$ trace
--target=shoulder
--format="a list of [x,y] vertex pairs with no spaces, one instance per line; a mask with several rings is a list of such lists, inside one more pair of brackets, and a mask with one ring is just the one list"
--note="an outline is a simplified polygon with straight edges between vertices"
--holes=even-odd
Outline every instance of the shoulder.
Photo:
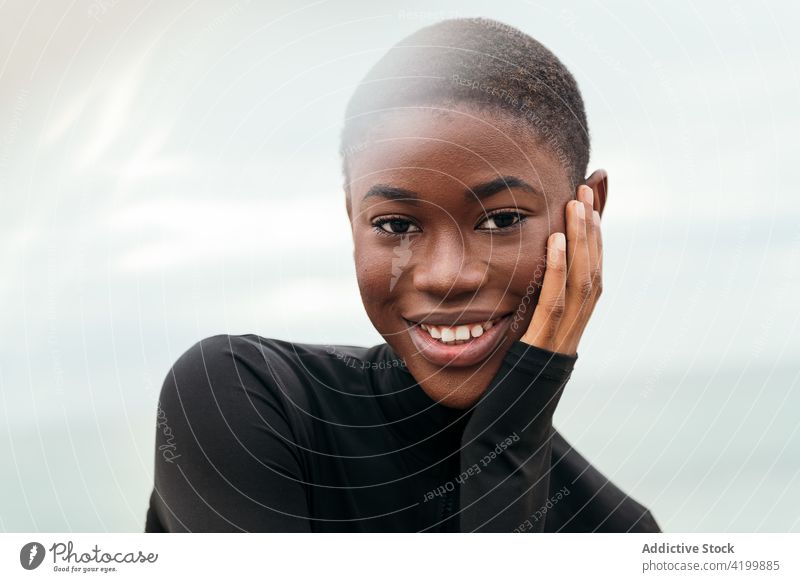
[[321,344],[308,344],[292,342],[269,337],[265,337],[254,334],[226,334],[222,333],[206,337],[191,345],[177,360],[187,359],[194,360],[209,357],[215,358],[234,355],[250,355],[257,353],[284,359],[294,356],[301,355],[317,356],[333,350],[338,346],[328,346]]
[[210,406],[220,400],[239,403],[243,407],[252,405],[253,398],[270,402],[288,414],[312,408],[310,401],[320,397],[330,398],[337,391],[320,391],[317,387],[344,384],[351,386],[361,386],[362,364],[372,349],[352,346],[300,343],[250,334],[218,334],[201,339],[192,345],[178,357],[167,375],[161,397],[176,393],[192,396],[193,406]]
[[249,335],[218,334],[195,342],[179,356],[168,372],[158,401],[155,450],[155,497],[150,500],[153,510],[147,517],[147,531],[222,531],[307,530],[307,524],[300,520],[305,513],[306,492],[301,486],[308,469],[306,454],[314,434],[309,430],[303,386],[291,380],[296,369],[289,359],[293,351],[290,343]]
[[627,494],[613,483],[574,448],[555,428],[552,440],[552,454],[550,490],[551,494],[560,494],[547,515],[547,531],[578,532],[621,532],[655,533],[662,531],[649,509]]
[[370,348],[353,346],[299,343],[251,334],[218,334],[201,339],[192,345],[177,358],[173,369],[200,374],[223,370],[230,371],[237,367],[245,366],[248,372],[258,374],[294,370],[309,370],[321,365],[334,365],[351,360],[363,360]]

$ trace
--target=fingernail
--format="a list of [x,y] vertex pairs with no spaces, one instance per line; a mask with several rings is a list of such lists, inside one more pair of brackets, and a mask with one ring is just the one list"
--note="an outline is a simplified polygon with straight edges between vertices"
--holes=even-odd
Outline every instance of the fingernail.
[[591,188],[587,186],[582,186],[582,197],[583,201],[593,206],[593,192]]
[[584,220],[585,218],[585,208],[582,202],[578,202],[576,206],[576,210],[577,216],[580,220]]
[[555,234],[554,243],[554,247],[558,250],[563,251],[566,247],[565,237],[564,233],[559,232]]

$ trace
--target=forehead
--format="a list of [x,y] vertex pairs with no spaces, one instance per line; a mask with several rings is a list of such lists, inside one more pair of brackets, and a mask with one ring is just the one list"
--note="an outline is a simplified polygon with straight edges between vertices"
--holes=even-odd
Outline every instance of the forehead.
[[541,141],[532,129],[519,120],[504,112],[463,106],[456,108],[419,107],[384,113],[378,117],[355,153],[348,157],[351,194],[363,193],[378,181],[418,190],[421,181],[434,188],[451,187],[462,189],[466,186],[500,176],[514,175],[522,178],[545,192],[561,191],[568,182],[568,171]]

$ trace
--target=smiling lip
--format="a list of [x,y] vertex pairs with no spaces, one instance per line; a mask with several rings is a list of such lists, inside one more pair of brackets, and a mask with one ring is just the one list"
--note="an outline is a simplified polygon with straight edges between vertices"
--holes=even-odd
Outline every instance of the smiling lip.
[[[409,327],[408,331],[415,346],[426,359],[436,365],[462,367],[475,365],[489,356],[506,335],[511,319],[510,314],[489,319],[493,316],[488,312],[459,312],[458,316],[446,316],[442,315],[423,317],[423,324],[406,318]],[[453,340],[461,343],[445,343],[433,337],[432,333],[450,339],[449,332],[441,333],[443,328],[448,327],[452,330],[462,326],[473,328],[478,325],[482,330],[476,330],[466,340]],[[486,321],[492,322],[487,326]]]
[[474,309],[464,309],[450,312],[442,311],[438,311],[434,313],[429,313],[421,312],[408,314],[403,318],[413,324],[420,323],[436,325],[456,326],[463,324],[471,324],[483,322],[502,317],[502,314],[496,309],[492,310]]

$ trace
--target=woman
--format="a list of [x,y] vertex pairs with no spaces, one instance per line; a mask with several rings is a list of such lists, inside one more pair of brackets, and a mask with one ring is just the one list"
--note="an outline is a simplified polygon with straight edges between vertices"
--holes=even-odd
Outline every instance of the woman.
[[602,256],[600,221],[607,195],[607,176],[601,169],[584,180],[590,150],[582,99],[572,76],[552,53],[524,33],[490,19],[454,19],[423,28],[394,46],[373,68],[350,99],[342,138],[345,202],[352,229],[359,290],[369,318],[387,342],[370,348],[292,343],[253,335],[220,335],[201,340],[180,357],[166,378],[159,401],[155,477],[145,531],[660,531],[651,513],[604,478],[552,426],[552,416],[577,358],[579,340],[600,293]]

